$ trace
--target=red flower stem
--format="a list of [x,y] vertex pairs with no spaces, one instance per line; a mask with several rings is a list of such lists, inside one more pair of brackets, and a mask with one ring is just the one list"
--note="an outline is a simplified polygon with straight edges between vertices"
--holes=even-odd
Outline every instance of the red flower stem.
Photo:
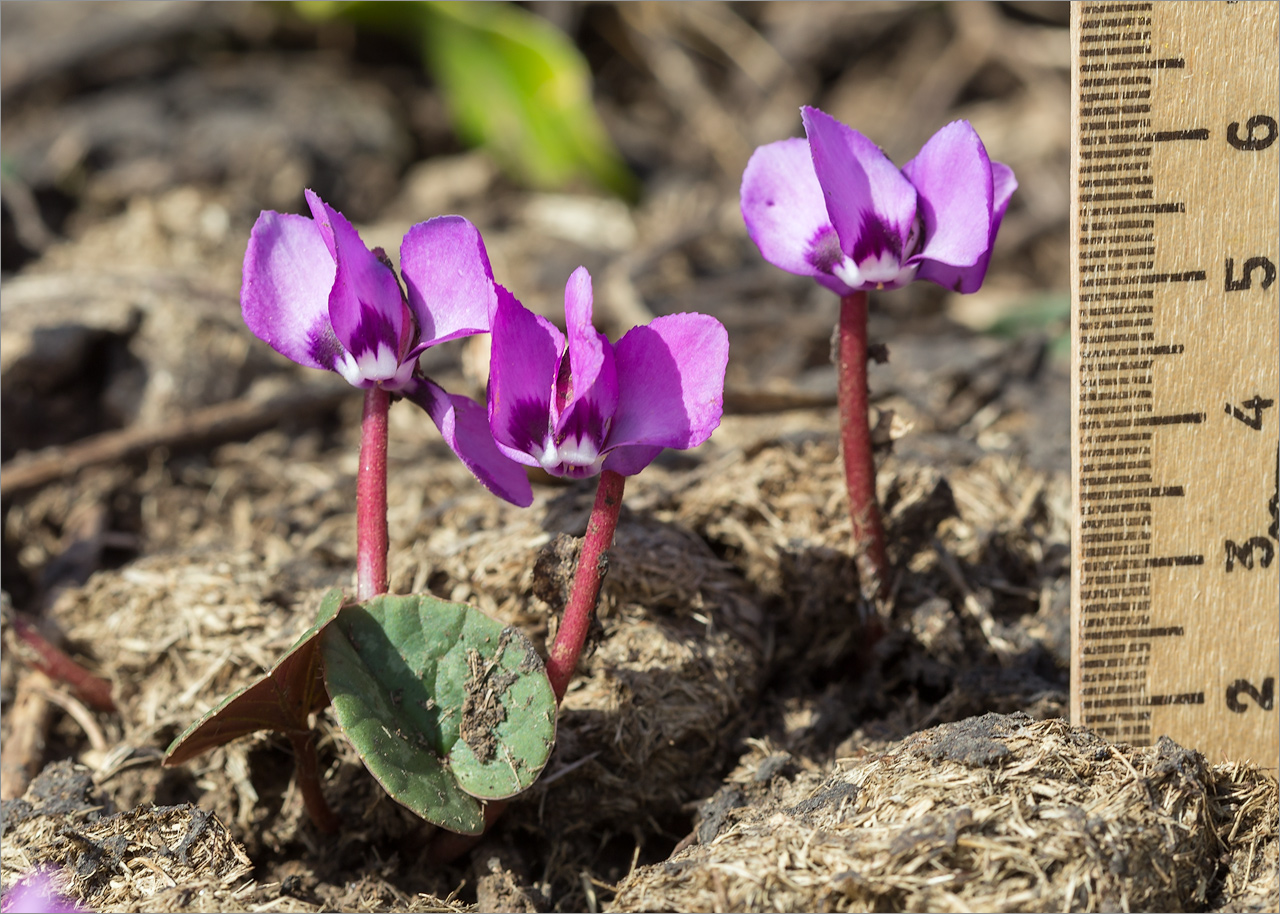
[[387,502],[387,459],[388,419],[390,396],[387,391],[376,386],[366,390],[365,395],[361,431],[361,446],[357,485],[357,600],[364,601],[388,591],[387,557],[388,551]]
[[[357,601],[364,601],[388,591],[387,460],[388,425],[390,395],[385,389],[375,386],[365,390],[361,429],[361,446],[357,482]],[[325,834],[334,834],[341,822],[329,807],[322,793],[315,733],[310,730],[290,730],[289,735],[294,751],[297,780],[306,810],[316,827]]]
[[885,536],[877,501],[875,481],[876,477],[869,423],[867,320],[868,294],[864,291],[842,296],[838,338],[838,400],[841,430],[841,440],[856,559],[864,594],[882,597],[886,595],[890,577],[885,545]]
[[37,628],[15,615],[12,621],[14,631],[20,641],[36,654],[32,664],[53,681],[62,682],[71,687],[79,699],[98,711],[113,712],[117,710],[112,698],[110,682],[87,671],[64,652],[43,636]]
[[317,829],[326,834],[335,834],[341,822],[326,803],[321,787],[315,731],[305,730],[290,730],[289,735],[294,752],[298,786],[302,795],[304,806]]
[[562,700],[574,672],[585,641],[596,605],[602,580],[607,566],[607,552],[612,542],[622,502],[625,477],[613,471],[604,470],[599,477],[598,489],[588,524],[569,599],[546,666],[547,673],[558,703]]

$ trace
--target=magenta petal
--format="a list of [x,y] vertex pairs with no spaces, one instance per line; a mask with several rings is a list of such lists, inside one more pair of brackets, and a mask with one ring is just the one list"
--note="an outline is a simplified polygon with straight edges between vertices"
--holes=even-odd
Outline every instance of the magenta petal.
[[636,475],[646,467],[661,453],[664,448],[659,446],[632,445],[619,447],[609,451],[602,465],[601,469],[610,470],[624,476]]
[[328,301],[335,274],[335,264],[315,223],[303,216],[263,211],[254,225],[244,259],[241,298],[243,319],[251,331],[282,355],[306,367],[333,369],[342,349],[330,325]]
[[619,402],[607,443],[610,449],[635,445],[688,448],[702,444],[719,424],[723,410],[723,388],[729,348],[727,331],[717,320],[704,314],[663,315],[645,326],[633,328],[615,346],[619,391]]
[[449,394],[428,379],[414,376],[400,392],[425,410],[439,429],[446,443],[482,484],[496,495],[520,507],[528,506],[532,501],[532,491],[525,469],[510,459],[498,449],[491,434],[486,409],[465,396]]
[[413,226],[403,239],[400,258],[401,272],[406,284],[409,304],[419,325],[421,343],[427,345],[490,330],[491,314],[498,304],[491,267],[481,235],[474,225],[461,216],[441,216]]
[[823,189],[828,213],[838,235],[841,250],[858,265],[889,255],[900,262],[910,253],[906,249],[914,226],[917,205],[916,190],[876,145],[862,134],[815,108],[804,107],[802,114],[817,177]]
[[597,451],[603,446],[607,420],[613,416],[618,400],[618,384],[613,349],[606,337],[595,329],[592,320],[593,297],[590,273],[580,266],[570,277],[565,291],[567,340],[569,363],[568,387],[557,391],[557,399],[562,396],[555,425],[556,442],[572,439],[571,445],[586,440]]
[[336,260],[336,251],[334,237],[334,231],[330,218],[331,209],[313,190],[305,189],[304,196],[312,213],[312,217],[331,258]]
[[551,428],[550,415],[554,384],[561,357],[565,348],[565,337],[550,322],[526,309],[505,288],[498,286],[498,304],[493,318],[490,375],[488,391],[488,418],[497,446],[514,460],[530,465],[538,465],[538,458],[544,451]]
[[916,258],[953,267],[967,267],[975,265],[988,253],[991,241],[993,189],[991,164],[981,140],[967,121],[955,121],[939,130],[924,146],[916,157],[904,166],[903,172],[915,186],[919,194],[924,243]]
[[53,869],[41,867],[30,872],[11,885],[4,895],[2,910],[6,914],[35,914],[85,914],[91,910],[81,906],[61,891]]
[[[752,155],[744,171],[740,193],[740,205],[748,233],[766,261],[786,271],[801,275],[826,278],[831,265],[817,251],[821,251],[820,239],[836,238],[807,140],[793,138],[761,146]],[[837,243],[832,247],[837,258],[841,255]]]
[[1018,188],[1018,183],[1012,169],[1008,166],[998,162],[991,161],[993,188],[993,208],[991,224],[991,244],[994,245],[995,237],[1013,193]]
[[996,235],[1012,194],[1017,186],[1012,170],[1001,163],[992,162],[994,204],[991,223],[991,245],[975,265],[967,268],[950,268],[927,260],[921,266],[918,276],[938,283],[961,293],[970,293],[978,290],[985,279]]
[[402,335],[407,316],[399,285],[391,268],[368,250],[356,231],[342,215],[326,206],[334,238],[337,264],[336,276],[329,297],[329,316],[334,332],[357,366],[361,377],[369,382],[386,381],[396,376],[400,368]]

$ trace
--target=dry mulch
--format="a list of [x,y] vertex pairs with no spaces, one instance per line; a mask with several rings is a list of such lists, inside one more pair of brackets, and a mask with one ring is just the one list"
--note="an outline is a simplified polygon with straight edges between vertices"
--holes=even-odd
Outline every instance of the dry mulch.
[[[1115,747],[1066,724],[1069,611],[1068,382],[1059,344],[1067,278],[1067,50],[1062,5],[1026,3],[881,4],[562,4],[542,8],[578,39],[593,66],[601,114],[645,186],[635,207],[581,189],[545,194],[512,186],[483,153],[461,151],[413,55],[337,24],[306,26],[252,5],[186,4],[143,6],[3,5],[5,199],[2,344],[5,650],[0,666],[4,744],[13,744],[15,708],[39,707],[30,785],[5,775],[3,885],[45,861],[58,866],[70,893],[96,909],[151,911],[792,910],[1274,910],[1279,906],[1276,773],[1207,761],[1180,746]],[[167,742],[229,691],[250,682],[309,626],[322,592],[352,583],[358,395],[278,359],[243,329],[236,302],[244,240],[260,208],[294,209],[309,185],[359,222],[365,238],[394,252],[407,225],[443,211],[462,212],[482,228],[498,278],[535,310],[557,317],[565,278],[581,263],[595,275],[598,319],[611,336],[656,314],[695,309],[719,316],[733,340],[723,425],[694,453],[668,453],[629,483],[591,652],[565,701],[556,750],[543,776],[472,854],[449,866],[430,861],[432,830],[380,792],[325,712],[317,717],[325,792],[345,826],[327,839],[305,819],[286,741],[259,733],[174,770],[157,764]],[[737,213],[737,180],[753,146],[796,132],[798,104],[815,103],[873,136],[901,163],[946,119],[967,116],[1020,180],[983,292],[963,299],[923,285],[873,299],[872,337],[888,344],[889,362],[871,366],[882,497],[898,577],[883,607],[859,599],[835,434],[832,295],[760,262]],[[593,487],[535,479],[535,505],[520,511],[485,494],[411,406],[391,412],[391,589],[468,601],[544,646],[553,630]],[[8,636],[12,611],[27,613],[112,686],[117,713],[96,711],[28,672]],[[432,349],[423,366],[451,390],[482,393],[484,346]],[[983,332],[1012,315],[1013,333]]]

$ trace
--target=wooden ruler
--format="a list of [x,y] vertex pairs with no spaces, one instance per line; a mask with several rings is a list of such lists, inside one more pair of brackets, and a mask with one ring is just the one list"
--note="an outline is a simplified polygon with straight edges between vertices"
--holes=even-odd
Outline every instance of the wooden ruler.
[[1280,2],[1073,2],[1072,266],[1073,278],[1073,445],[1072,718],[1113,741],[1147,746],[1165,735],[1203,752],[1211,762],[1248,759],[1276,770],[1280,757],[1280,534],[1276,525],[1280,447],[1280,205],[1277,194],[1280,159]]

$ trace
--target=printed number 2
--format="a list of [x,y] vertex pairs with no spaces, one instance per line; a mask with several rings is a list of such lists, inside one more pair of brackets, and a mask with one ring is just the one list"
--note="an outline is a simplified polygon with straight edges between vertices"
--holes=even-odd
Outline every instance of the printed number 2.
[[1253,700],[1263,711],[1271,711],[1275,706],[1275,677],[1269,677],[1264,679],[1260,690],[1247,680],[1239,679],[1227,687],[1225,698],[1228,709],[1235,713],[1245,713],[1249,707],[1239,699],[1242,692]]

